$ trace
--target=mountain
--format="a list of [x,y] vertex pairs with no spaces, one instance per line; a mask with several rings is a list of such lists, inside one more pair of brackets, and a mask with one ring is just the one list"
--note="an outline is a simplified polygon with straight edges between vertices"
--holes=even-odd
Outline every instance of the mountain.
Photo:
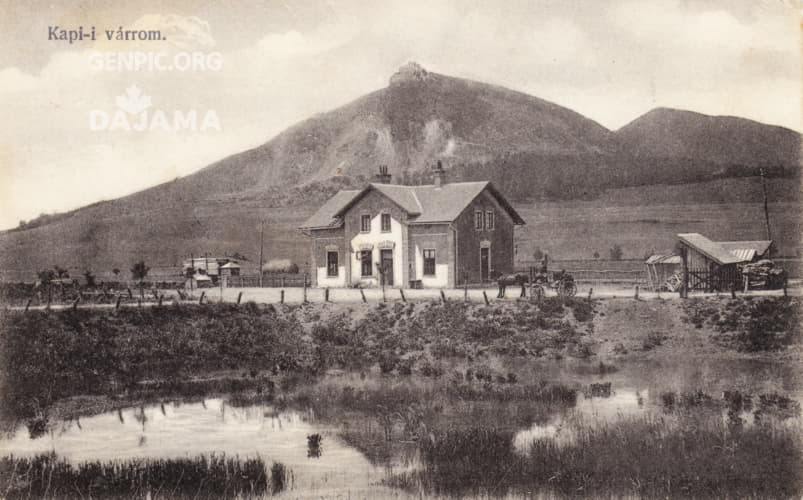
[[691,158],[723,165],[768,166],[788,166],[799,165],[801,142],[801,135],[786,128],[768,125],[742,118],[727,116],[709,116],[694,112],[674,109],[656,108],[614,132],[621,149],[638,158],[670,157],[675,158]]
[[73,275],[87,269],[100,270],[122,269],[125,274],[133,261],[143,259],[151,265],[174,266],[190,254],[242,254],[258,260],[260,223],[266,221],[265,254],[269,257],[292,257],[302,265],[307,242],[295,227],[338,188],[361,186],[375,174],[377,165],[386,164],[397,182],[426,183],[433,163],[442,160],[452,180],[492,180],[515,202],[591,199],[611,189],[659,184],[708,183],[693,191],[705,204],[716,179],[755,175],[754,166],[772,166],[771,178],[798,173],[800,136],[793,131],[732,117],[711,117],[683,111],[658,108],[614,133],[578,113],[536,97],[479,82],[432,73],[411,62],[391,77],[388,86],[347,104],[294,125],[259,147],[221,159],[196,173],[116,200],[99,202],[74,211],[39,218],[13,230],[0,233],[0,279],[29,279],[33,271],[58,265],[72,268]]
[[436,159],[442,159],[447,165],[492,158],[505,151],[528,151],[540,154],[577,154],[610,152],[615,148],[610,131],[593,121],[571,110],[525,94],[482,83],[431,73],[411,62],[393,75],[388,86],[332,111],[314,116],[289,128],[262,146],[224,159],[197,173],[193,182],[203,181],[217,193],[230,192],[263,191],[267,188],[321,181],[340,175],[368,178],[374,174],[378,164],[386,164],[394,175],[403,176],[429,169]]

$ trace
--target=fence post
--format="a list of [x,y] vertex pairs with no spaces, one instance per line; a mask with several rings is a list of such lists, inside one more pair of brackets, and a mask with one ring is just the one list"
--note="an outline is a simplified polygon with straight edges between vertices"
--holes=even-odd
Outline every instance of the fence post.
[[445,293],[443,289],[441,289],[440,292],[441,298],[443,303],[446,303],[447,299],[446,298]]
[[24,312],[26,312],[27,313],[32,302],[33,298],[29,298],[26,304]]
[[363,303],[366,303],[367,301],[365,296],[364,291],[362,288],[359,288]]
[[115,310],[119,309],[121,301],[122,296],[120,295],[118,295],[116,300],[115,309]]
[[635,285],[634,298],[636,300],[640,299],[639,298],[639,286],[637,285]]
[[304,279],[303,286],[303,303],[307,304],[307,276],[306,271],[303,276],[303,281]]
[[159,295],[158,298],[158,306],[161,307],[162,305],[163,300],[163,296],[161,295]]
[[325,302],[329,302],[329,289],[327,286],[324,290],[324,298]]
[[464,301],[467,302],[468,302],[468,286],[466,281],[464,284]]
[[283,304],[284,304],[285,300],[285,291],[283,288],[280,292],[280,303]]
[[593,287],[589,289],[588,296],[588,301],[591,301],[592,299]]
[[139,298],[138,297],[137,302],[138,307],[142,307],[142,300],[143,299]]
[[747,293],[749,288],[749,284],[748,277],[746,274],[743,278],[744,284],[744,293]]
[[282,276],[280,278],[280,283],[282,288],[286,287],[285,286],[285,278],[286,277]]
[[238,306],[241,302],[242,297],[243,293],[241,290],[238,294],[237,301]]
[[202,305],[205,295],[205,291],[202,291],[199,301],[199,305]]
[[77,306],[80,300],[80,296],[74,300],[72,307],[73,310],[76,310],[77,308]]
[[406,303],[406,298],[405,296],[402,288],[399,289],[402,301]]
[[731,296],[731,298],[736,298],[735,288],[736,288],[735,282],[731,282],[730,290]]
[[133,294],[130,288],[127,288],[128,294],[130,296],[128,297],[133,299]]
[[786,278],[785,280],[784,278],[783,287],[783,291],[784,297],[788,297],[787,282]]
[[482,291],[484,299],[486,305],[490,305],[490,303],[487,294],[485,290]]

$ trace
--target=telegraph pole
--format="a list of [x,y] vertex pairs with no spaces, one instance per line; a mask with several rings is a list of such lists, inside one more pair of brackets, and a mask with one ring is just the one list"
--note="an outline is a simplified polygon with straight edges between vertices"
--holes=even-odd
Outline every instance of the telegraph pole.
[[261,223],[260,242],[260,248],[259,271],[259,287],[261,288],[263,285],[263,261],[264,239],[264,219]]
[[766,239],[771,241],[771,235],[769,215],[768,208],[768,197],[766,181],[765,173],[763,168],[760,169],[760,174],[762,182],[763,198],[763,202],[765,218],[766,230]]

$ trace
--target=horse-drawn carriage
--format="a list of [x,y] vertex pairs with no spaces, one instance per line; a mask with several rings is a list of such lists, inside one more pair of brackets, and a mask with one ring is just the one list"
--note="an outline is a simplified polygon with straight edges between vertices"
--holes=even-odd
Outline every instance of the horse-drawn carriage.
[[498,280],[499,289],[498,298],[504,297],[507,286],[517,285],[521,285],[521,293],[520,297],[526,297],[526,286],[532,282],[532,295],[535,297],[544,297],[547,288],[555,290],[557,295],[561,297],[570,297],[576,295],[577,291],[577,286],[572,275],[563,270],[549,273],[545,271],[539,272],[533,269],[527,273],[518,273],[500,276]]

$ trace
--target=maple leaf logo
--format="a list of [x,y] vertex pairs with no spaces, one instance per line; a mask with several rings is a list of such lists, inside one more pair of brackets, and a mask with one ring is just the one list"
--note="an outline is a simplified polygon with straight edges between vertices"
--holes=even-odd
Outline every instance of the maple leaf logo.
[[151,96],[142,95],[142,91],[134,84],[125,90],[125,95],[117,96],[115,100],[116,105],[128,113],[136,115],[150,107],[151,107]]

